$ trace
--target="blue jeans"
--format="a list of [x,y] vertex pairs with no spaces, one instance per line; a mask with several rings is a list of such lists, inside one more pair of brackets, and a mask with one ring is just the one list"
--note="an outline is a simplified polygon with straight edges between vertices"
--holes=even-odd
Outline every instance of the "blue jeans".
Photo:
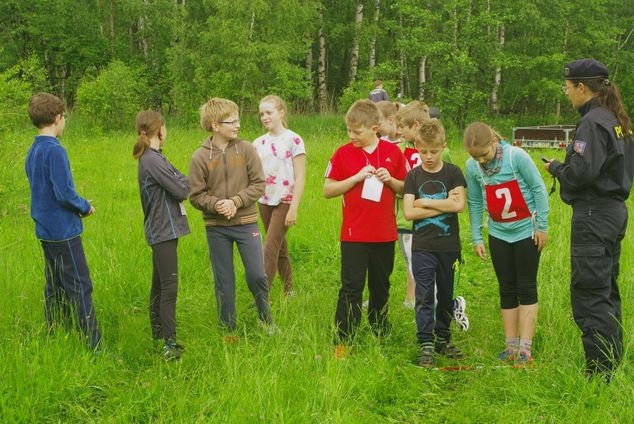
[[231,331],[236,330],[236,316],[235,299],[236,285],[233,255],[233,245],[236,244],[244,266],[247,285],[254,298],[260,320],[267,323],[272,322],[268,298],[268,288],[267,277],[265,273],[261,238],[257,223],[243,225],[207,227],[206,232],[211,265],[214,277],[216,301],[221,324]]
[[[415,295],[416,299],[415,310],[417,329],[417,340],[419,344],[434,342],[434,336],[449,342],[451,338],[450,325],[453,315],[453,301],[454,263],[461,260],[460,252],[433,252],[412,251],[412,272],[416,284]],[[434,308],[434,287],[437,292],[437,303]]]

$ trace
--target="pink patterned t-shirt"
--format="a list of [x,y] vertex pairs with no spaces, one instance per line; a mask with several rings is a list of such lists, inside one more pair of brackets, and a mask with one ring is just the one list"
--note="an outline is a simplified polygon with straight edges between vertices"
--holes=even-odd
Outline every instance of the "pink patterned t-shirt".
[[293,131],[288,129],[276,136],[269,133],[261,136],[254,140],[253,144],[262,162],[266,183],[265,188],[265,192],[259,200],[260,203],[273,206],[283,203],[291,203],[295,181],[294,175],[293,158],[302,154],[306,154],[304,143],[301,137]]

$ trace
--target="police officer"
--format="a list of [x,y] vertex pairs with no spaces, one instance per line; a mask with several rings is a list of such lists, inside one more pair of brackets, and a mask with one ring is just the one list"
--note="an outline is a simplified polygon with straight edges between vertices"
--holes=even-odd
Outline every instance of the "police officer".
[[574,319],[581,331],[588,375],[602,374],[609,380],[621,360],[623,348],[621,301],[617,282],[622,241],[627,226],[628,214],[625,202],[629,195],[634,174],[634,142],[631,129],[631,121],[625,110],[619,90],[609,78],[608,68],[602,63],[592,59],[579,59],[564,66],[565,84],[562,88],[573,106],[582,115],[576,129],[575,140],[567,147],[564,164],[554,160],[546,162],[545,167],[560,183],[560,198],[572,207],[571,238],[571,302]]

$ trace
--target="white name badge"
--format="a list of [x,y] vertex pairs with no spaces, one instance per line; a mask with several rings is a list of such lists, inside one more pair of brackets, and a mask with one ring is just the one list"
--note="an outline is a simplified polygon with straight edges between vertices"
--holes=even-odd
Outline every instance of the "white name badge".
[[384,185],[384,184],[379,178],[374,175],[371,175],[365,179],[364,183],[361,197],[368,200],[376,202],[380,202],[381,195]]

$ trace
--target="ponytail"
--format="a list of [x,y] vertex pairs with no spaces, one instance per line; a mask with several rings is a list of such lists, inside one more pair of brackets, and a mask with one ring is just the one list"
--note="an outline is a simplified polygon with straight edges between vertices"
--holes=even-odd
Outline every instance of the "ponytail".
[[617,121],[621,127],[622,132],[627,139],[627,135],[631,133],[631,120],[625,110],[621,94],[617,86],[612,83],[608,82],[608,84],[604,85],[604,89],[600,91],[599,99],[602,105],[609,110],[615,115]]
[[151,139],[158,134],[161,128],[164,124],[164,118],[159,112],[151,111],[143,111],[138,113],[136,120],[136,128],[138,135],[137,140],[133,148],[133,157],[138,160],[149,148],[151,144]]
[[598,78],[584,81],[574,80],[582,83],[589,88],[588,89],[597,94],[597,98],[602,106],[612,112],[621,128],[622,132],[627,139],[627,135],[631,133],[631,120],[625,110],[624,104],[619,90],[617,86],[607,78]]

